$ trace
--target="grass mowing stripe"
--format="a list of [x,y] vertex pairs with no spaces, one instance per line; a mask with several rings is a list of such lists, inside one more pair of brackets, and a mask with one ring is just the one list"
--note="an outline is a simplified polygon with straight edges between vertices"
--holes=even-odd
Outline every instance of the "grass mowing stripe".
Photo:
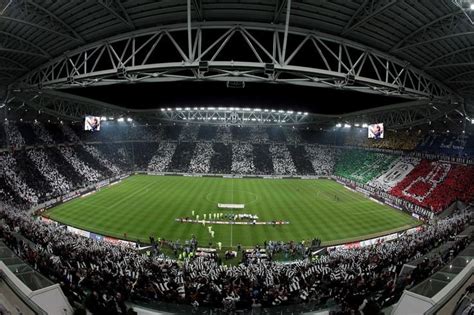
[[[256,214],[260,221],[282,220],[289,221],[289,225],[276,227],[268,226],[232,226],[232,245],[239,243],[245,246],[252,246],[267,240],[309,240],[315,237],[331,243],[381,233],[403,227],[415,226],[419,223],[409,216],[386,206],[371,201],[360,194],[351,191],[331,180],[265,179],[238,179],[135,175],[124,180],[119,184],[103,189],[85,198],[78,198],[54,208],[46,213],[51,218],[67,224],[102,234],[123,238],[126,232],[128,239],[147,241],[150,235],[167,239],[189,239],[193,233],[201,244],[207,244],[210,239],[207,227],[200,224],[179,223],[174,220],[179,217],[190,217],[193,210],[203,219],[204,214],[233,212],[217,208],[217,202],[245,203],[245,209],[237,210],[242,213]],[[230,245],[231,225],[215,225],[211,228],[215,231],[214,243],[220,241],[226,246]]]

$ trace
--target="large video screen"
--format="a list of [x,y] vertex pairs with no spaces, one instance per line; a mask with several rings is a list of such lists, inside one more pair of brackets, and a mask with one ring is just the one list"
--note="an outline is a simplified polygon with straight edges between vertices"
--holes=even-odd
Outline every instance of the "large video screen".
[[383,139],[384,137],[384,124],[382,123],[377,123],[375,124],[370,124],[368,127],[368,138],[371,139]]
[[89,131],[100,131],[100,127],[101,121],[100,117],[94,116],[85,116],[84,129],[84,130]]

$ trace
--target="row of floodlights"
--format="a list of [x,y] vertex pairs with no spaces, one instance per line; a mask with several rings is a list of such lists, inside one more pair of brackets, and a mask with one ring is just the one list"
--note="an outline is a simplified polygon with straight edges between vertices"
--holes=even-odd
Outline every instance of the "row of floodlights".
[[[166,111],[195,111],[199,110],[204,111],[204,110],[211,111],[216,111],[214,110],[223,111],[238,111],[243,110],[241,111],[256,112],[266,112],[286,114],[295,114],[295,111],[289,110],[286,111],[284,110],[264,109],[256,108],[255,109],[251,108],[229,107],[192,107],[194,108],[188,107],[177,107],[175,108],[163,108],[159,109],[163,112]],[[297,111],[299,112],[296,112],[297,115],[308,115],[308,112],[303,112]]]
[[[123,121],[132,122],[133,120],[133,119],[129,117],[128,118],[120,117],[116,119],[117,121],[118,122],[125,122]],[[101,121],[114,121],[115,119],[114,117],[108,117],[102,116],[101,119]]]
[[[340,123],[336,124],[336,127],[339,128],[351,128],[352,126],[352,125],[345,123],[347,124],[343,124]],[[362,125],[362,128],[368,128],[368,124],[365,123],[361,124],[356,123],[355,125],[354,123],[354,127],[361,127]]]
[[[218,121],[218,120],[222,121],[231,120],[224,117],[194,117],[190,118],[184,117],[181,119],[186,120],[190,120],[209,121]],[[285,119],[281,120],[282,119],[268,119],[252,118],[248,118],[244,117],[243,119],[242,117],[242,121],[262,122],[276,122],[281,123],[279,122],[285,123],[286,121]]]

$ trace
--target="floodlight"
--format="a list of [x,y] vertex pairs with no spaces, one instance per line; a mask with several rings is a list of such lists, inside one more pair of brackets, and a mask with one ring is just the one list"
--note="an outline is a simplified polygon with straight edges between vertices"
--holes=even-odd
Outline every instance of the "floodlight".
[[335,124],[337,125],[335,126],[339,128],[343,126],[342,125],[341,123],[337,123],[339,124]]
[[123,119],[125,118],[121,117],[117,119],[118,122],[122,122],[125,120]]
[[128,123],[129,122],[132,122],[133,120],[133,119],[129,117],[130,118],[127,118]]
[[363,129],[364,128],[368,128],[368,124],[367,123],[363,123],[365,124],[362,124]]
[[114,120],[114,117],[109,117],[109,120]]
[[470,6],[470,10],[474,10],[474,3],[471,3]]
[[357,123],[353,126],[357,127],[360,127],[360,124]]
[[349,128],[352,126],[349,124],[344,124],[344,128]]
[[99,119],[102,121],[106,121],[108,119],[104,116],[103,116]]

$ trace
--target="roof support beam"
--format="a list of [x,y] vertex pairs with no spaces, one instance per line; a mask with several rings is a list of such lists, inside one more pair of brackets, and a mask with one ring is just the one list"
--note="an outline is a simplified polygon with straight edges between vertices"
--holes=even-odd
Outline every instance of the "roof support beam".
[[457,37],[470,36],[474,35],[474,31],[470,31],[468,32],[454,33],[447,35],[436,37],[422,41],[407,45],[399,48],[395,50],[392,50],[392,52],[397,52],[411,48],[425,45],[427,44],[445,40],[455,38]]
[[5,36],[10,37],[16,40],[32,47],[43,53],[44,57],[49,58],[51,58],[51,55],[46,51],[39,46],[23,38],[18,36],[4,31],[0,31],[0,35],[4,35]]
[[62,26],[63,29],[67,30],[72,34],[74,39],[82,43],[85,43],[85,40],[69,25],[59,18],[54,14],[53,13],[37,3],[39,1],[33,0],[26,0],[28,4],[32,6],[40,11],[44,13],[50,18],[57,23]]
[[191,0],[187,0],[187,28],[188,48],[188,59],[191,63],[194,59],[193,54],[192,36],[191,21]]
[[7,53],[11,53],[27,55],[44,58],[47,59],[43,54],[37,53],[32,52],[23,50],[13,49],[0,47],[0,51],[7,52]]
[[119,0],[99,0],[98,3],[99,4],[116,18],[119,20],[131,30],[135,29],[135,27],[127,12],[126,11]]
[[28,70],[30,69],[26,67],[21,63],[17,61],[6,57],[0,56],[0,60],[3,60],[14,65],[23,70]]
[[431,66],[429,67],[425,67],[426,70],[430,70],[447,68],[465,66],[474,66],[474,63],[472,62],[461,62],[459,63],[443,64]]
[[286,59],[286,54],[287,44],[289,25],[290,18],[291,4],[291,0],[286,0],[287,2],[286,17],[285,26],[283,43],[281,61],[280,59],[280,64],[284,64]]
[[275,3],[274,17],[273,18],[272,23],[275,24],[279,23],[280,17],[282,12],[284,8],[287,3],[287,0],[276,0]]
[[[452,29],[457,23],[460,19],[464,18],[464,14],[462,10],[457,10],[457,11],[449,13],[434,20],[428,23],[423,25],[411,33],[406,36],[390,49],[390,52],[397,52],[411,47],[415,44],[419,42],[420,35],[425,36],[429,31],[433,31],[434,36],[438,36],[440,29]],[[408,43],[413,42],[412,45]]]
[[[349,40],[305,29],[289,28],[291,1],[287,1],[287,25],[275,25],[259,23],[232,23],[212,22],[171,25],[166,28],[160,27],[123,34],[73,50],[50,61],[23,76],[10,86],[31,90],[114,84],[129,82],[163,82],[187,80],[272,82],[344,89],[387,95],[395,95],[408,98],[423,99],[461,99],[458,95],[448,87],[427,74],[399,59]],[[216,30],[222,31],[222,35],[214,41],[201,42],[200,38]],[[301,55],[311,56],[320,62],[312,68],[300,60]],[[241,34],[244,40],[244,45],[235,46],[236,42],[229,40],[237,33]],[[169,61],[160,61],[155,58],[165,49],[170,52]],[[168,37],[175,49],[170,50],[161,44],[162,35]],[[198,63],[202,60],[208,61],[208,71],[200,72]],[[246,50],[248,58],[241,60],[237,50]],[[192,32],[198,34],[195,40],[188,36]],[[139,36],[142,44],[137,45],[133,44]],[[273,41],[273,51],[266,46]],[[284,36],[284,44],[280,45],[280,40]],[[189,56],[194,58],[191,62]]]
[[444,54],[443,55],[432,60],[423,67],[425,69],[429,69],[434,65],[440,61],[448,57],[456,55],[467,51],[474,50],[474,46],[470,46],[459,49],[457,49],[448,53]]
[[196,12],[197,18],[197,20],[201,22],[202,21],[204,20],[204,17],[202,5],[202,0],[192,0],[193,2],[194,7]]
[[[346,35],[354,30],[367,23],[369,20],[378,15],[397,3],[399,0],[391,0],[384,4],[383,1],[378,1],[370,0],[370,6],[369,1],[365,0],[346,25],[340,35]],[[365,15],[360,16],[363,11],[367,11]],[[352,25],[352,23],[359,19],[359,21]]]
[[447,81],[448,83],[454,80],[455,79],[462,77],[466,75],[474,73],[474,70],[468,70],[470,71],[465,71],[457,74],[446,79],[446,83]]
[[3,21],[12,22],[29,26],[43,31],[52,33],[61,37],[66,38],[70,40],[78,41],[84,44],[84,40],[79,39],[72,36],[66,33],[63,33],[44,26],[34,23],[20,19],[15,18],[2,15],[0,15],[0,21]]

